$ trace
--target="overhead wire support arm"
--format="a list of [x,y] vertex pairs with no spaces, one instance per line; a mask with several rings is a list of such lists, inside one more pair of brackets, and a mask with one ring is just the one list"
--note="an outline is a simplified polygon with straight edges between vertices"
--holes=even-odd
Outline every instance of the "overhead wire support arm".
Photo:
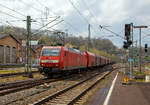
[[116,36],[122,38],[120,39],[125,39],[125,38],[114,32],[106,28],[101,25],[98,26],[102,29],[104,29],[116,35]]
[[[45,30],[46,31],[44,32],[48,31],[48,29],[49,29],[60,23],[64,21],[65,20],[62,20],[53,25],[49,27]],[[40,31],[36,33],[31,34],[33,35],[37,34],[41,32],[43,32],[45,31]]]
[[[59,18],[60,18],[60,16],[51,21],[46,24],[38,29],[38,31],[45,27],[51,23],[55,21]],[[33,34],[39,33],[37,32]]]

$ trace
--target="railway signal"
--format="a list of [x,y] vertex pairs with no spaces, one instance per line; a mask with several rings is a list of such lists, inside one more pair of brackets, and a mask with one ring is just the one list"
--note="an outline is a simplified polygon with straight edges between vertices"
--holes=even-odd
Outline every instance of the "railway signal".
[[145,53],[149,52],[148,51],[148,46],[149,45],[145,44]]
[[129,46],[127,42],[125,40],[124,43],[123,47],[124,49],[128,49]]
[[125,39],[128,41],[124,41],[124,43],[123,48],[128,49],[128,46],[129,48],[132,43],[131,38],[131,24],[125,24]]
[[132,43],[132,41],[130,40],[128,41],[124,41],[123,49],[124,47],[124,49],[128,49],[128,46],[129,48]]
[[125,24],[125,36],[127,41],[131,40],[130,39],[131,33],[131,25],[129,24]]

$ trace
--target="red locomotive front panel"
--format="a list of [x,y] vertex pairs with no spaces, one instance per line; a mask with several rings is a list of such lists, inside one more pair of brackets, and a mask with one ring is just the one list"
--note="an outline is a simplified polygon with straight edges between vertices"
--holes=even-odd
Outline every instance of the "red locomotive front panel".
[[58,48],[48,47],[44,47],[42,50],[40,58],[40,67],[49,68],[54,68],[57,67],[55,68],[59,67],[60,55],[60,50],[62,49]]

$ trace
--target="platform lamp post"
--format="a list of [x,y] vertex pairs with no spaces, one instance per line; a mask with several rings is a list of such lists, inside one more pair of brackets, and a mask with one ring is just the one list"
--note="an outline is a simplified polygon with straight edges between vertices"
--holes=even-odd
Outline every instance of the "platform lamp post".
[[139,48],[140,46],[139,53],[139,71],[141,72],[142,71],[141,68],[141,52],[142,54],[141,49],[141,29],[144,28],[148,28],[148,26],[134,26],[134,28],[139,28]]

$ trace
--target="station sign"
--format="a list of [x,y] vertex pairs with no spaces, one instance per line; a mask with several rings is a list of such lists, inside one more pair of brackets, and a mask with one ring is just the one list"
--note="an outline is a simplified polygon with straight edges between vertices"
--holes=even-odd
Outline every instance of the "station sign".
[[[38,41],[33,41],[33,40],[28,43],[31,43],[31,45],[38,45]],[[22,46],[26,46],[26,40],[22,40]]]
[[129,62],[133,62],[135,60],[133,59],[128,59]]

